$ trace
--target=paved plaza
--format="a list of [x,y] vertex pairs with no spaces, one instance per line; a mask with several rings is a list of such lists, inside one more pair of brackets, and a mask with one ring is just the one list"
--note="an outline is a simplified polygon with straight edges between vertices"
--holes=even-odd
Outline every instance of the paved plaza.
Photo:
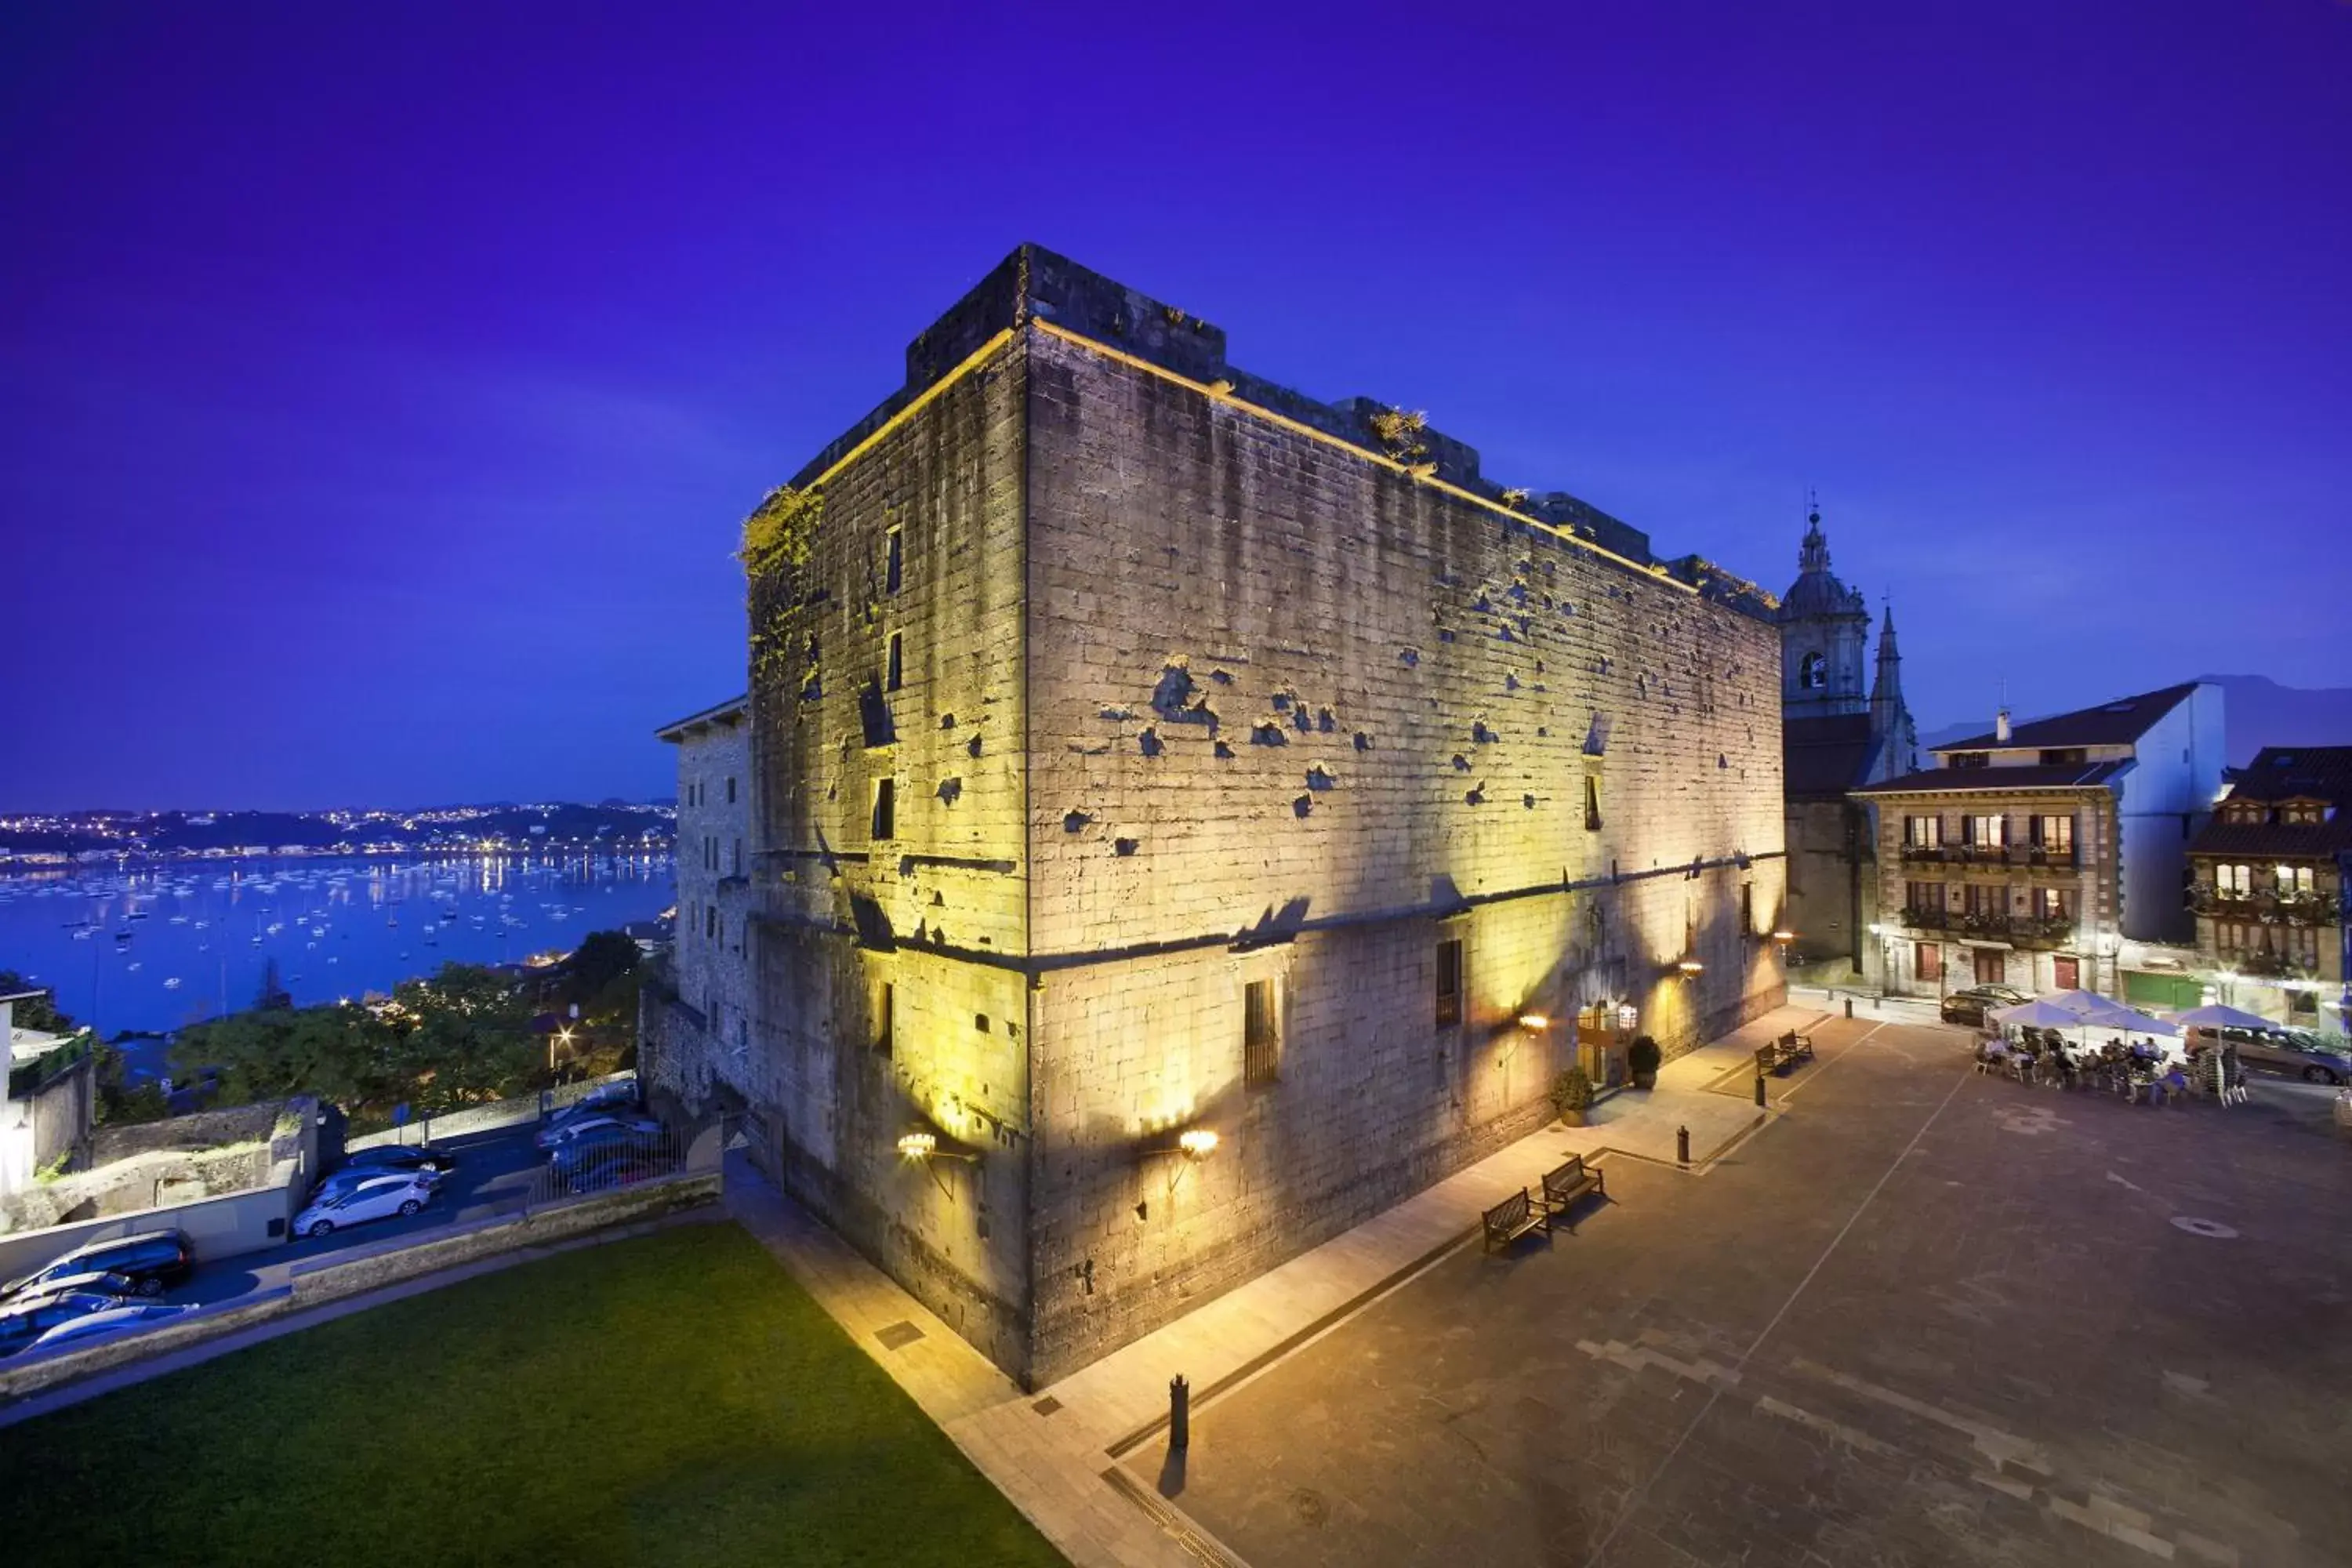
[[1129,1473],[1239,1556],[1255,1564],[1537,1563],[1633,1564],[2336,1564],[2352,1558],[2352,1492],[2342,1477],[2352,1426],[2352,1151],[2329,1131],[2324,1094],[2263,1082],[2251,1107],[2147,1109],[1976,1075],[1962,1031],[1863,1018],[1818,1027],[1819,1060],[1775,1084],[1777,1114],[1698,1174],[1620,1153],[1604,1159],[1611,1201],[1581,1210],[1576,1229],[1489,1256],[1473,1243],[1194,1411],[1190,1452],[1177,1464],[1157,1437],[1125,1456]]

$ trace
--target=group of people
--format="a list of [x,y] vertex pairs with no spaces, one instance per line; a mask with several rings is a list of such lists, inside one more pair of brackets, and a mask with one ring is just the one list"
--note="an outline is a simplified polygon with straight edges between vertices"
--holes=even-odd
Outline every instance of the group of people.
[[2247,1097],[2246,1076],[2235,1045],[2225,1040],[2218,1047],[2192,1041],[2184,1056],[2168,1056],[2146,1040],[2111,1037],[2101,1047],[2077,1047],[2057,1030],[2024,1027],[2014,1041],[1997,1034],[1980,1041],[1975,1053],[1979,1071],[2012,1073],[2021,1081],[2073,1089],[2078,1087],[2110,1089],[2126,1099],[2158,1104],[2196,1092],[2210,1092],[2222,1105],[2243,1103]]

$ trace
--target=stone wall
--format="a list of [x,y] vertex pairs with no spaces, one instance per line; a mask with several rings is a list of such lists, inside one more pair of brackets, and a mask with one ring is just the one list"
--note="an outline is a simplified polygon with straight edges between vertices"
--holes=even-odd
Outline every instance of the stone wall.
[[[959,1331],[1008,1368],[1022,1364],[1027,1293],[1024,1236],[1028,1016],[1021,965],[1025,951],[1023,455],[1027,358],[1018,340],[1001,338],[983,361],[920,403],[895,402],[898,424],[861,427],[872,445],[823,480],[824,511],[810,561],[789,595],[760,595],[776,658],[753,678],[762,824],[751,956],[755,992],[752,1087],[782,1180]],[[899,1136],[926,1129],[950,1151],[984,1156],[912,1164],[897,1152]]]
[[[1780,998],[1771,932],[1782,908],[1778,632],[1724,601],[1700,563],[1653,566],[1644,535],[1563,495],[1505,500],[1466,445],[1424,429],[1414,455],[1383,456],[1372,402],[1323,405],[1229,368],[1213,326],[1026,248],[909,348],[908,384],[795,478],[824,504],[806,564],[753,584],[757,804],[751,1047],[743,1079],[785,1184],[1007,1371],[1032,1384],[1070,1369],[1540,1125],[1579,1005],[1627,1004],[1671,1054],[1733,1026]],[[1265,1085],[1243,1083],[1244,987],[1263,979],[1279,1014],[1279,1069]],[[1464,954],[1461,1017],[1437,1022],[1439,942]],[[1201,1125],[1225,1140],[1207,1163],[1173,1159],[1176,1133]],[[899,1136],[933,1135],[942,1158],[901,1158]]]
[[[1781,910],[1779,642],[1772,626],[1349,448],[1066,336],[1031,337],[1031,938],[1043,984],[1034,998],[1035,1378],[1055,1376],[1403,1197],[1550,1117],[1544,1095],[1570,1037],[1520,1029],[1523,1013],[1567,1018],[1581,1002],[1629,1000],[1671,1054],[1779,1000],[1769,936]],[[1243,1084],[1244,985],[1271,978],[1281,1018],[1281,1081],[1260,1089]],[[1451,1028],[1434,1022],[1438,942],[1465,942],[1465,1016]],[[1215,1158],[1184,1166],[1164,1152],[1193,1123],[1220,1131]],[[1586,780],[1592,780],[1601,825],[1586,826]],[[1706,965],[1695,982],[1675,972],[1689,953]]]

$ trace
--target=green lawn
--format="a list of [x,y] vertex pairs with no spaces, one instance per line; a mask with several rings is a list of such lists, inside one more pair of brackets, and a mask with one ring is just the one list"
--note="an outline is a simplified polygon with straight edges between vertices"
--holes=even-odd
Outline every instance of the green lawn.
[[455,1563],[1057,1564],[1063,1560],[759,1246],[733,1225],[689,1225],[521,1266],[311,1328],[0,1432],[0,1561],[12,1568],[68,1563],[433,1565]]

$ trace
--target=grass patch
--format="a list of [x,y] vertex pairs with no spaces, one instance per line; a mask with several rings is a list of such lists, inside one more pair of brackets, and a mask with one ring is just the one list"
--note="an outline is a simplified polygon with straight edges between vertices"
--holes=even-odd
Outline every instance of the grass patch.
[[733,1225],[689,1225],[534,1262],[340,1319],[0,1432],[0,1562],[20,1565],[95,1563],[398,1564],[526,1562],[537,1564],[1055,1564],[1064,1560],[757,1243]]

